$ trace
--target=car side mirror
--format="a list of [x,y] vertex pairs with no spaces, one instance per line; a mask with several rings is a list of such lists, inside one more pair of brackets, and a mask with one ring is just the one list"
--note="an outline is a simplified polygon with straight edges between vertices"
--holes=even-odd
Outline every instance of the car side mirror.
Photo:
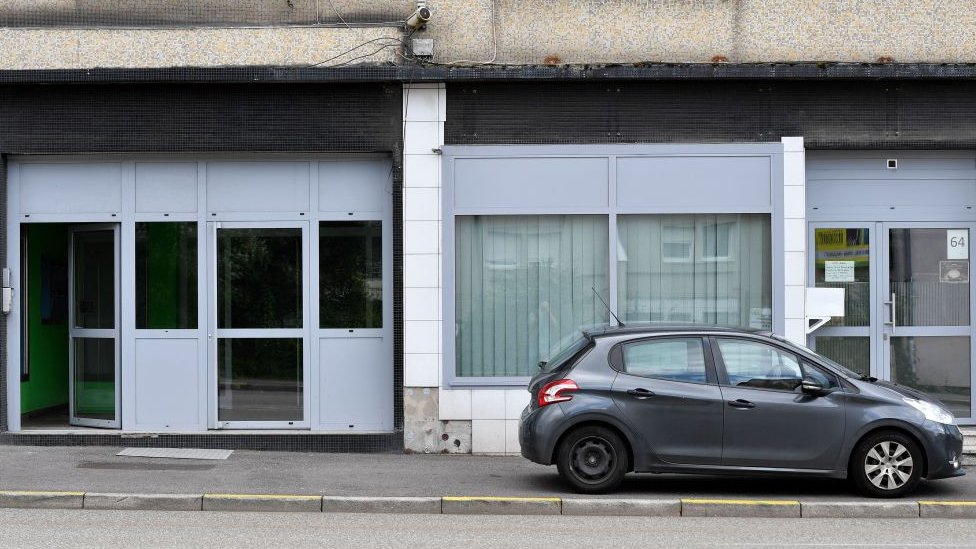
[[806,395],[819,396],[825,394],[824,386],[820,383],[812,378],[807,377],[802,380],[801,385],[801,392]]

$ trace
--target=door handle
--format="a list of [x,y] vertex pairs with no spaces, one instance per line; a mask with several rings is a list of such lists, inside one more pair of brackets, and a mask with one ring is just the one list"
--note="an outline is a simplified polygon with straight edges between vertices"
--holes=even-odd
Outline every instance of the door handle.
[[890,306],[890,318],[888,321],[884,321],[884,324],[896,328],[896,292],[891,292],[891,301],[885,301],[884,304]]
[[742,399],[736,399],[738,400],[728,402],[729,406],[740,409],[748,409],[755,408],[755,404],[749,401]]
[[635,389],[627,390],[627,394],[633,396],[638,399],[646,399],[655,396],[655,392],[642,388]]

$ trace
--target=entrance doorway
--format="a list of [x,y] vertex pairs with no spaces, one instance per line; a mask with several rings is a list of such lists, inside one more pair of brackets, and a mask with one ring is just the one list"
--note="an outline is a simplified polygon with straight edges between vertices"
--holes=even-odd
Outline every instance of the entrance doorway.
[[212,274],[211,349],[216,391],[215,410],[217,428],[309,428],[307,380],[309,376],[308,247],[308,224],[303,222],[211,222],[213,259]]
[[935,223],[864,222],[858,223],[811,223],[809,248],[812,252],[809,278],[818,287],[844,288],[845,292],[845,316],[836,318],[809,336],[811,348],[860,373],[920,389],[939,399],[964,423],[973,422],[972,360],[974,294],[970,278],[971,237],[976,223]]

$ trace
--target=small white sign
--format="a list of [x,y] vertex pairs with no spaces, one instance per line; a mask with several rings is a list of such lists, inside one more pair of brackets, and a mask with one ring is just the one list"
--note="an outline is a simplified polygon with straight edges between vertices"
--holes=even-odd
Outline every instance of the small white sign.
[[825,282],[855,282],[855,261],[825,261]]
[[947,239],[947,246],[946,259],[952,260],[969,259],[969,233],[968,229],[954,229],[946,231]]

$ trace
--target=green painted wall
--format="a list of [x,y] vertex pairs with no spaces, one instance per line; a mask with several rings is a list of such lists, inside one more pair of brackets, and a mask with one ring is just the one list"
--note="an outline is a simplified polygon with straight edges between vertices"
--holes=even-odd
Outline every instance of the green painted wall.
[[[68,381],[68,329],[66,312],[54,322],[42,322],[42,260],[48,264],[48,273],[51,278],[67,277],[68,251],[69,236],[67,226],[63,224],[30,224],[23,227],[29,234],[27,267],[28,283],[28,298],[25,311],[29,330],[29,344],[30,374],[29,381],[21,382],[21,412],[24,413],[59,405],[67,404],[69,396]],[[52,279],[47,287],[61,286],[66,291],[67,285],[66,279],[59,285]],[[49,268],[53,265],[60,264],[61,268]],[[61,297],[66,304],[67,294]]]

